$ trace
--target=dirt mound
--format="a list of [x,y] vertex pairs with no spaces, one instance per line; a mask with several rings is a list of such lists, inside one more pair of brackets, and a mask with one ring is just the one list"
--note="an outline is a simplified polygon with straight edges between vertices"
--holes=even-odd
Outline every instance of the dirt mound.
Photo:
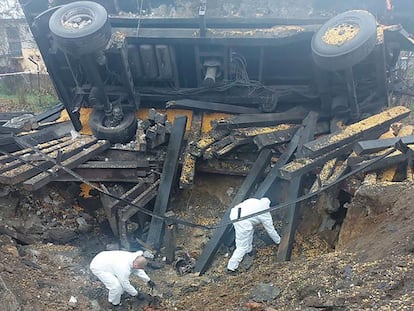
[[[361,184],[351,203],[346,204],[347,214],[341,229],[336,251],[328,252],[332,249],[316,234],[301,232],[296,237],[296,251],[293,262],[275,263],[277,247],[266,240],[266,235],[260,228],[255,235],[255,244],[257,251],[252,267],[238,275],[233,276],[225,274],[228,255],[226,247],[219,251],[210,269],[202,276],[189,273],[180,276],[172,265],[163,264],[161,269],[149,268],[148,272],[157,284],[156,292],[152,292],[136,278],[132,278],[132,283],[146,293],[160,296],[156,309],[151,298],[141,301],[124,294],[123,310],[254,310],[369,310],[397,310],[414,306],[414,278],[413,205],[414,194],[412,184],[407,182],[393,183]],[[77,225],[76,221],[81,215],[93,229],[85,233],[75,230],[77,236],[69,242],[52,243],[43,235],[37,244],[25,245],[5,234],[0,235],[0,295],[7,310],[112,310],[106,299],[106,289],[90,272],[88,266],[92,257],[115,239],[103,231],[99,218],[87,217],[87,212],[76,202],[69,201],[63,189],[52,188],[43,190],[41,195],[30,197],[31,204],[21,197],[17,200],[10,200],[14,207],[2,205],[1,210],[2,222],[12,219],[16,213],[24,215],[26,226],[33,215],[37,225],[31,229],[41,226],[49,228],[52,223],[55,231],[66,230]],[[194,189],[181,192],[174,201],[179,217],[188,217],[211,223],[217,223],[240,183],[239,179],[214,179],[214,175],[207,175],[197,181]],[[184,227],[178,229],[177,244],[179,250],[197,258],[209,235],[209,231]],[[256,298],[261,296],[259,285],[268,286],[274,291],[276,297],[266,300]],[[46,205],[39,202],[46,194],[50,202]],[[68,302],[76,298],[75,308]],[[100,207],[94,206],[94,214]],[[275,224],[280,220],[276,214]],[[162,263],[162,254],[157,260]],[[210,208],[199,208],[207,204]]]
[[414,228],[412,225],[414,209],[414,199],[413,184],[408,182],[382,182],[371,184],[362,184],[351,203],[347,205],[347,215],[341,230],[337,247],[338,250],[347,251],[356,253],[365,260],[376,260],[381,259],[390,254],[398,255],[410,249],[414,235]]

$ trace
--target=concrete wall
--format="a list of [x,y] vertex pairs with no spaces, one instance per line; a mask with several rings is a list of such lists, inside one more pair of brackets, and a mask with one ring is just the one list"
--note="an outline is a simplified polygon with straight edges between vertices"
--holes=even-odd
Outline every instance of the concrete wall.
[[29,27],[24,19],[0,19],[0,73],[22,71],[30,71],[37,72],[37,66],[29,61],[29,56],[39,64],[39,68],[42,72],[46,72],[46,70],[35,42],[33,38]]

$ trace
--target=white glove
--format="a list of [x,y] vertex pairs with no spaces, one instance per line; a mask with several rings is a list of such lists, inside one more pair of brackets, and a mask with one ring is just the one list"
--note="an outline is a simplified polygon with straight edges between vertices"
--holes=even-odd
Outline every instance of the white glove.
[[150,252],[146,250],[143,252],[143,255],[145,258],[152,259],[154,258],[154,255]]

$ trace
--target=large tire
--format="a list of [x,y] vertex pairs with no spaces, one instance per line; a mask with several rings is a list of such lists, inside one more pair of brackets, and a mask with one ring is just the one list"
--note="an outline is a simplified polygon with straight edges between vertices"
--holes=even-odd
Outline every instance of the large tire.
[[124,118],[118,126],[112,127],[105,127],[104,124],[105,118],[105,114],[103,110],[93,109],[89,119],[89,125],[94,135],[99,139],[103,139],[108,140],[112,143],[126,143],[130,141],[135,134],[137,129],[137,120],[133,112],[125,113]]
[[340,14],[327,21],[315,34],[312,39],[311,46],[313,59],[315,63],[323,69],[333,71],[348,68],[360,62],[364,59],[371,53],[375,46],[377,37],[377,26],[375,17],[367,11],[359,10],[352,10]]
[[106,9],[98,3],[89,1],[78,1],[63,6],[54,12],[49,20],[49,27],[53,38],[60,49],[69,54],[76,56],[92,53],[102,50],[106,47],[111,36],[111,28]]

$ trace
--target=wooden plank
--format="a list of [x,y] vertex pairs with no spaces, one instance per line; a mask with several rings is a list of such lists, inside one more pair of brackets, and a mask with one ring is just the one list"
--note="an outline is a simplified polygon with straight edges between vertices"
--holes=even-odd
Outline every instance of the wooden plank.
[[204,111],[209,111],[222,112],[234,114],[252,114],[261,112],[258,109],[254,108],[247,107],[235,105],[218,103],[188,99],[182,99],[178,100],[169,101],[165,104],[167,108],[185,108],[198,109]]
[[140,182],[139,182],[130,189],[123,194],[119,197],[123,200],[117,200],[112,201],[110,208],[111,212],[112,213],[113,213],[119,208],[124,207],[128,204],[124,201],[125,200],[131,201],[142,193],[148,186],[147,182],[142,181]]
[[139,160],[137,161],[88,161],[77,166],[77,168],[102,169],[128,169],[145,168],[149,168],[149,161],[147,160]]
[[401,106],[396,106],[378,114],[348,126],[342,131],[328,135],[312,141],[304,145],[303,152],[304,156],[314,158],[340,148],[347,149],[349,144],[366,137],[378,136],[389,128],[391,124],[406,117],[410,114],[410,110],[408,108]]
[[217,141],[218,141],[228,135],[230,131],[228,130],[212,130],[202,135],[202,137],[194,144],[190,144],[190,152],[193,156],[197,157],[201,157],[202,156],[204,151],[211,145]]
[[41,188],[41,187],[54,180],[58,174],[62,173],[65,170],[61,167],[71,169],[84,162],[105,150],[109,148],[111,144],[109,141],[102,140],[98,140],[96,143],[86,148],[74,155],[67,159],[62,161],[60,165],[55,165],[46,172],[41,173],[24,182],[23,186],[26,190],[33,191]]
[[[153,183],[147,186],[147,188],[138,196],[131,202],[135,205],[136,205],[141,208],[144,208],[157,194],[158,187],[160,183],[160,178]],[[129,205],[124,209],[126,210],[122,211],[121,218],[124,221],[126,221],[131,217],[136,214],[139,210],[136,206],[130,205],[129,207]]]
[[191,145],[195,143],[199,139],[201,134],[202,120],[202,114],[199,112],[194,112],[193,114],[191,126],[187,144],[185,150],[184,155],[184,159],[181,173],[179,181],[179,187],[182,189],[188,188],[192,186],[194,182],[195,171],[196,163],[197,158],[190,153]]
[[[91,182],[127,182],[136,183],[148,176],[149,172],[148,170],[136,169],[100,169],[78,168],[74,168],[73,171],[82,178]],[[78,181],[77,178],[67,173],[63,173],[58,175],[55,179],[55,181]]]
[[212,122],[214,129],[230,129],[248,127],[269,126],[273,126],[278,124],[293,123],[301,123],[308,113],[309,111],[300,106],[291,109],[285,112],[279,113],[272,113],[250,114],[245,114],[236,116],[228,119]]
[[247,176],[251,168],[251,164],[246,162],[242,160],[236,160],[216,159],[212,159],[207,161],[203,161],[197,164],[196,171],[199,172],[203,172],[221,174],[237,176]]
[[[401,152],[397,150],[380,161],[375,163],[364,169],[364,172],[369,172],[377,170],[384,169],[389,167],[394,166],[400,163],[407,161],[407,154],[401,153]],[[365,161],[364,161],[350,165],[352,169],[356,169],[368,163],[372,160],[370,159]],[[383,152],[379,153],[378,156],[390,151],[392,149],[388,149]],[[413,145],[410,145],[411,148],[413,148]]]
[[344,151],[343,149],[337,149],[321,156],[313,159],[309,158],[304,158],[296,159],[288,163],[284,166],[280,168],[279,173],[280,177],[286,180],[290,180],[297,176],[300,176],[309,172],[323,165],[328,161],[339,156],[348,156],[348,151]]
[[217,228],[213,233],[211,237],[206,244],[201,255],[199,257],[195,265],[194,270],[200,274],[204,274],[210,264],[223,241],[225,235],[229,233],[234,225],[228,224],[229,220],[229,216],[231,208],[240,203],[249,196],[258,182],[262,177],[265,170],[270,164],[270,160],[272,155],[271,151],[267,149],[263,149],[258,156],[248,175],[243,182],[228,208],[224,214]]
[[243,145],[245,145],[251,142],[251,139],[249,138],[243,138],[245,139],[237,138],[239,139],[234,139],[231,143],[218,150],[213,150],[213,153],[215,157],[221,157],[239,147]]
[[[278,248],[277,257],[277,261],[285,261],[290,259],[293,247],[295,234],[299,221],[300,203],[294,203],[286,208],[285,221],[286,225],[281,236],[281,242]],[[317,113],[311,111],[303,121],[303,125],[304,127],[302,133],[299,138],[298,145],[296,152],[296,157],[303,157],[303,148],[304,144],[313,139],[316,131],[316,125],[318,117]],[[286,199],[288,202],[296,199],[301,193],[303,178],[303,174],[291,179],[287,187],[287,195]]]
[[[0,163],[3,164],[14,161],[16,159],[13,157],[17,157],[22,156],[28,154],[33,154],[33,148],[24,148],[26,149],[19,150],[12,153],[11,152],[11,156],[7,155],[4,155],[0,156]],[[48,153],[49,148],[63,143],[67,141],[71,141],[71,137],[65,137],[56,140],[52,140],[45,143],[36,145],[35,148],[39,149],[40,150],[44,153]]]
[[[54,162],[45,159],[44,161],[35,161],[31,164],[24,164],[0,174],[0,182],[2,183],[14,185],[34,176],[41,172],[54,166]],[[55,150],[46,155],[55,160],[61,155],[61,160],[65,160],[78,153],[85,148],[89,147],[91,145],[96,142],[95,138],[86,136],[84,139],[79,139],[66,146],[61,149]]]
[[290,141],[297,130],[297,128],[289,128],[291,129],[287,129],[275,132],[262,134],[258,135],[254,137],[253,142],[255,143],[259,150],[265,147],[269,147],[280,144]]
[[333,172],[338,159],[334,158],[326,162],[323,166],[320,172],[317,176],[315,181],[311,187],[308,193],[312,193],[318,191],[329,178]]
[[[176,173],[185,131],[187,119],[187,116],[179,116],[175,117],[171,135],[169,140],[167,152],[161,176],[160,184],[158,193],[154,207],[154,213],[161,216],[166,212],[168,206],[170,194],[173,186],[174,177]],[[160,248],[162,231],[164,223],[161,219],[152,216],[150,227],[147,238],[147,243],[157,249]]]
[[408,135],[410,136],[389,138],[383,139],[367,140],[356,142],[353,148],[353,149],[357,155],[363,155],[365,154],[372,153],[383,150],[390,147],[394,146],[396,142],[400,140],[405,144],[414,144],[414,135]]
[[277,192],[277,184],[276,182],[279,176],[279,169],[283,166],[290,160],[298,145],[299,141],[304,129],[303,127],[300,127],[295,134],[284,151],[265,178],[263,182],[259,186],[255,194],[255,196],[259,198],[264,197],[268,197],[273,199],[273,195],[271,195],[272,189],[275,189]]
[[124,216],[126,212],[132,208],[137,210],[137,208],[129,204],[124,201],[125,200],[132,201],[132,197],[140,197],[144,192],[148,192],[149,186],[147,183],[139,183],[132,188],[120,197],[124,200],[121,200],[114,201],[115,204],[112,206],[110,210],[112,214],[118,215],[118,234],[122,248],[129,249],[130,247],[128,234],[127,223],[130,217],[127,218]]

